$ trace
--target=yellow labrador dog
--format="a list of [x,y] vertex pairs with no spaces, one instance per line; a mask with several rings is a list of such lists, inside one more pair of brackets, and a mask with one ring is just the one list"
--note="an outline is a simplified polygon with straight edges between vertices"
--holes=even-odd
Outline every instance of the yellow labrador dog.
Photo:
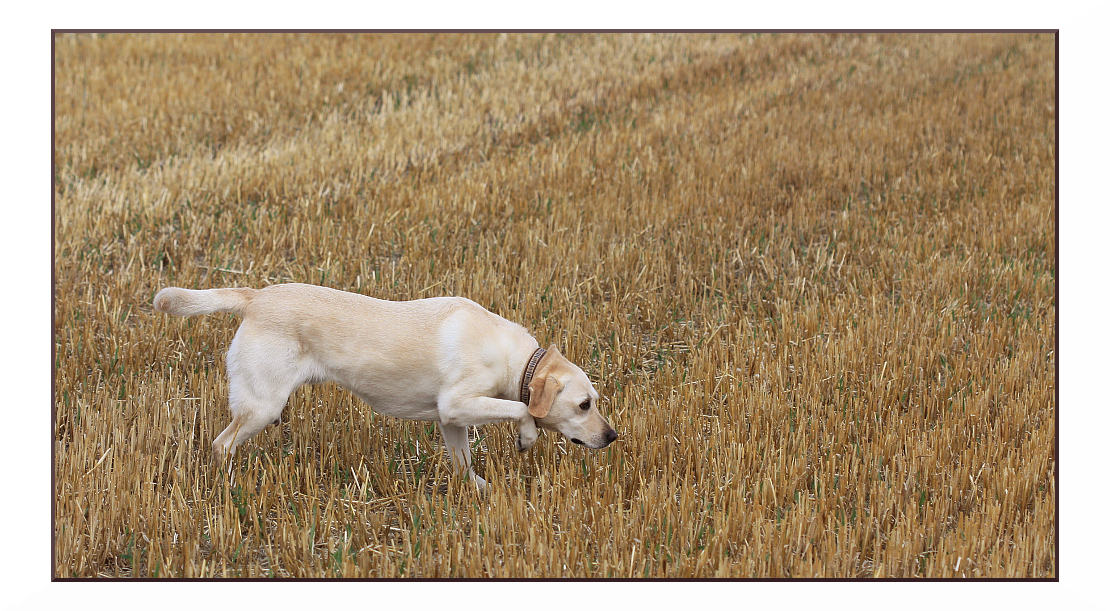
[[536,444],[538,427],[557,430],[574,442],[596,450],[610,444],[619,436],[597,409],[598,394],[585,373],[552,346],[544,351],[525,329],[462,297],[443,297],[397,302],[306,284],[278,284],[261,289],[237,288],[194,290],[167,286],[154,297],[154,309],[180,317],[228,311],[244,318],[227,353],[231,423],[213,442],[213,461],[218,464],[266,426],[277,422],[291,392],[305,383],[333,381],[345,387],[382,414],[405,419],[437,422],[456,471],[467,473],[483,490],[487,485],[472,469],[466,427],[513,420],[518,426],[517,450],[524,451]]

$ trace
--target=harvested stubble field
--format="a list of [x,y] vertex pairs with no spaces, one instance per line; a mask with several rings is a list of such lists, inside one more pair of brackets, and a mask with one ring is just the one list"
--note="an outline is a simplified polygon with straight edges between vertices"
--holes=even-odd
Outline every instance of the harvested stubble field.
[[[387,35],[59,34],[55,39],[55,574],[59,577],[1055,577],[1055,401],[1054,38],[1050,35]],[[228,470],[209,472],[210,443],[228,421],[223,357],[239,321],[228,314],[180,320],[152,311],[151,298],[160,287],[262,286],[295,280],[391,299],[461,294],[530,329],[542,344],[554,343],[591,375],[621,439],[593,453],[548,432],[528,454],[517,454],[509,423],[472,431],[477,469],[493,486],[485,499],[452,474],[434,425],[383,418],[336,385],[306,386],[292,395],[280,422],[243,446]]]

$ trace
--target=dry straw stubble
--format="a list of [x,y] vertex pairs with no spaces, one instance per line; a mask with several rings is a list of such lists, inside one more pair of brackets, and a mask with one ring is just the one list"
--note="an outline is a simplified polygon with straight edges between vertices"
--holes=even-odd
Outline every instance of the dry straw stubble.
[[[59,34],[55,40],[56,576],[633,577],[1055,577],[1054,41],[1050,35],[389,35]],[[282,422],[249,442],[228,472],[207,472],[209,445],[228,420],[223,357],[238,322],[228,315],[179,320],[152,312],[150,298],[161,287],[256,286],[305,281],[392,299],[462,294],[531,329],[542,343],[554,342],[593,377],[621,441],[596,453],[547,434],[530,453],[518,456],[509,424],[476,430],[477,469],[495,488],[485,500],[451,475],[434,425],[386,419],[333,385],[305,387],[291,397]]]

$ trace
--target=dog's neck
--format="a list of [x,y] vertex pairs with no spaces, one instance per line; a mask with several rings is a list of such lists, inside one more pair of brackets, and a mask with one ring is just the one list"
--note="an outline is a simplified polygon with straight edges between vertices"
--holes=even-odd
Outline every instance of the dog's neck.
[[525,368],[521,378],[519,394],[519,401],[527,405],[530,400],[530,391],[528,387],[540,361],[547,352],[543,347],[536,349],[533,353]]

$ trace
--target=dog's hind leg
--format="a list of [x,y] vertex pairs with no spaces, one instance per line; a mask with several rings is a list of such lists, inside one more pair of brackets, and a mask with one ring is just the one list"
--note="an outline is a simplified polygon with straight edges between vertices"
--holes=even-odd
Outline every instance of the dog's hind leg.
[[[249,329],[244,325],[236,335],[228,352],[229,406],[232,416],[232,422],[214,441],[212,447],[212,462],[218,465],[235,453],[236,447],[261,431],[267,426],[280,421],[281,413],[291,392],[313,377],[312,373],[298,357],[292,346],[283,346],[270,342],[252,345]],[[265,350],[265,354],[256,353],[257,349]]]
[[445,443],[446,449],[456,473],[466,473],[471,480],[475,482],[479,490],[485,491],[487,487],[486,481],[475,473],[471,464],[471,458],[467,432],[467,426],[449,425],[440,422],[439,427]]

